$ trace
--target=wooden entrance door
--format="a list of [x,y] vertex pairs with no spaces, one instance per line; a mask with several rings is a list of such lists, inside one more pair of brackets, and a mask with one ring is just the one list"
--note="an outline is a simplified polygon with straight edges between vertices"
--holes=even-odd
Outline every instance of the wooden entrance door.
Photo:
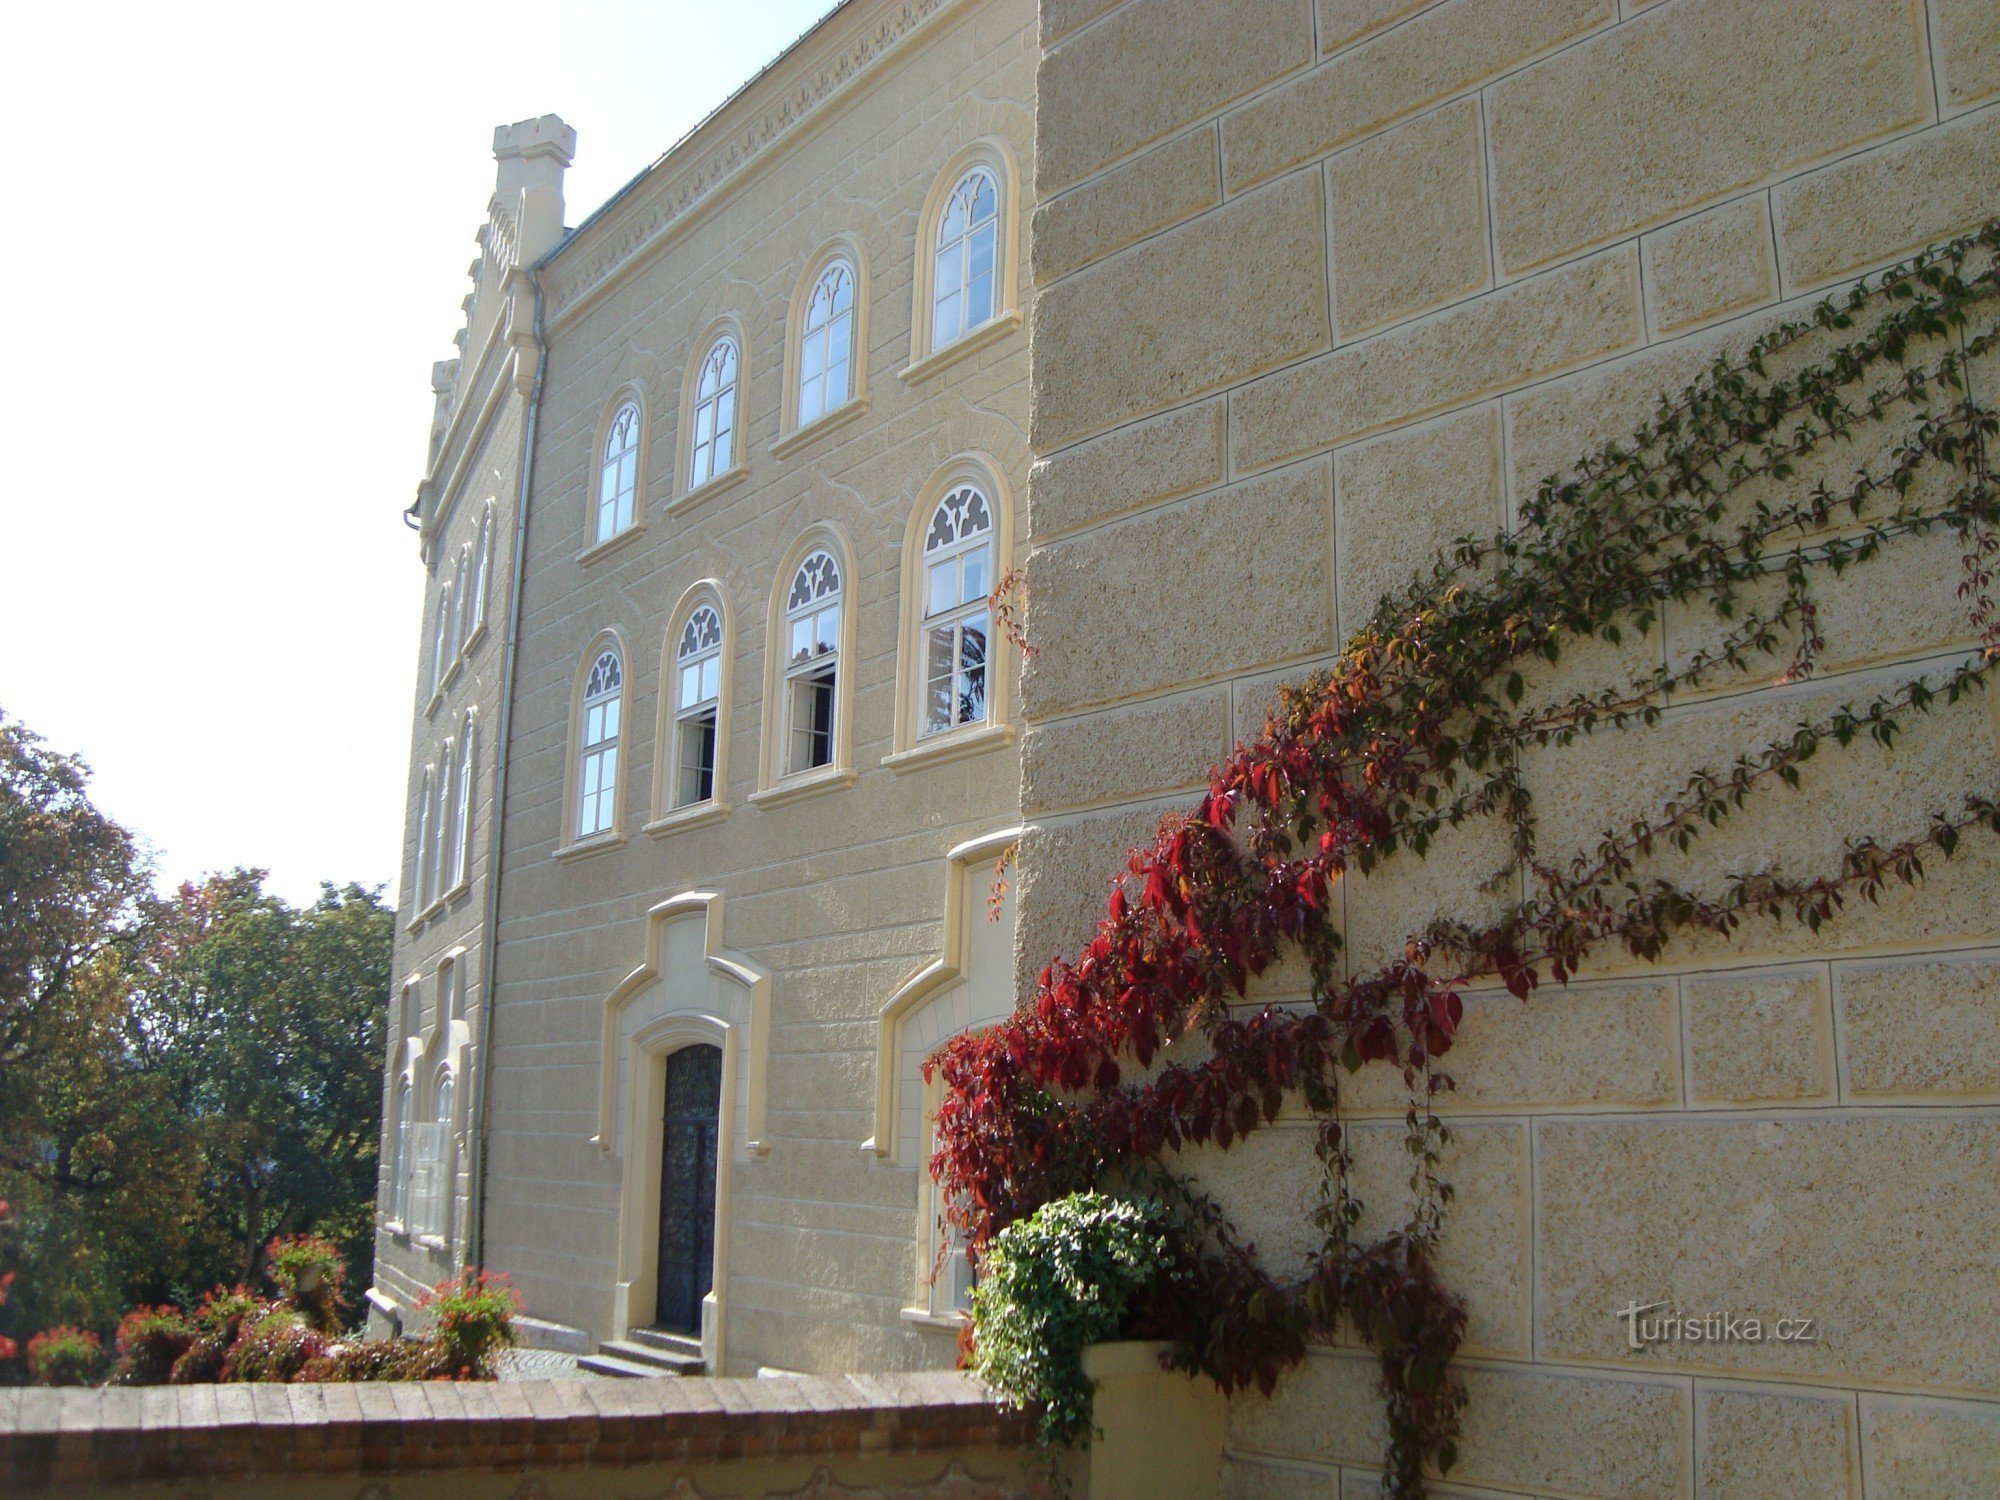
[[667,1059],[664,1111],[656,1325],[666,1330],[699,1335],[702,1301],[712,1286],[718,1127],[722,1054],[717,1046],[700,1044],[674,1051]]

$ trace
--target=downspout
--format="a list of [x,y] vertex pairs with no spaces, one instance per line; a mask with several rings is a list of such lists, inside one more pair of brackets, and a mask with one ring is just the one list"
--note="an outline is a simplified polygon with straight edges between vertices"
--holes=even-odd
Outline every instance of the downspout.
[[498,919],[510,737],[521,614],[527,526],[539,409],[547,361],[544,339],[544,293],[537,268],[528,269],[534,289],[533,336],[536,366],[524,425],[508,619],[502,668],[502,695],[495,729],[498,752],[495,775],[488,871],[485,884],[480,971],[481,991],[478,1076],[474,1093],[472,1186],[473,1200],[467,1243],[467,1265],[483,1266],[489,1082],[494,1059],[493,1038],[498,940]]

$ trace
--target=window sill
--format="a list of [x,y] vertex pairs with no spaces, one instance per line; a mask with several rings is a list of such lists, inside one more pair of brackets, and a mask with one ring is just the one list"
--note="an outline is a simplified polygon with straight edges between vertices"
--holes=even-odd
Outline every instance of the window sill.
[[486,635],[486,627],[483,619],[476,623],[461,648],[461,660],[468,662]]
[[448,1253],[450,1247],[442,1237],[428,1234],[416,1236],[415,1243],[421,1248],[435,1252]]
[[771,787],[752,793],[747,800],[752,805],[764,808],[780,806],[815,795],[848,787],[855,781],[857,774],[853,768],[836,766],[817,769],[792,776]]
[[579,565],[591,565],[614,553],[641,535],[645,529],[643,520],[635,520],[632,524],[612,537],[586,549],[577,556],[576,561]]
[[929,766],[946,763],[1002,747],[1012,741],[1015,733],[1011,724],[1001,723],[948,732],[918,742],[915,746],[884,756],[880,762],[882,766],[898,773],[903,773]]
[[437,684],[432,688],[424,709],[425,716],[434,716],[443,701],[443,681],[441,677]]
[[898,378],[908,384],[917,384],[975,352],[990,346],[1013,334],[1021,328],[1025,320],[1017,307],[1000,314],[946,346],[916,360],[899,372]]
[[905,1307],[899,1310],[899,1318],[903,1323],[931,1331],[959,1334],[970,1318],[969,1313],[956,1311],[943,1314],[935,1313],[924,1307]]
[[675,809],[644,825],[641,831],[650,836],[658,837],[723,821],[731,811],[731,804],[713,799],[692,804]]
[[470,891],[471,882],[469,875],[446,892],[440,904],[444,906],[448,906],[456,902]]
[[409,1237],[409,1230],[405,1224],[398,1220],[387,1220],[382,1226],[383,1232],[388,1234],[395,1239],[407,1241]]
[[679,514],[735,486],[745,479],[749,471],[747,463],[739,462],[736,466],[706,480],[700,485],[685,492],[667,504],[665,510],[668,515]]
[[628,840],[622,832],[612,831],[595,835],[587,839],[565,845],[555,850],[554,856],[558,861],[566,863],[577,861],[623,846]]
[[817,418],[809,425],[797,428],[772,442],[768,451],[776,458],[787,457],[829,432],[848,424],[866,412],[870,405],[870,397],[864,393],[850,398],[838,408]]
[[462,653],[453,658],[446,670],[442,680],[440,698],[443,690],[448,690],[461,674],[465,662]]
[[440,896],[435,898],[422,909],[418,915],[418,923],[426,922],[444,911],[446,904],[446,897]]

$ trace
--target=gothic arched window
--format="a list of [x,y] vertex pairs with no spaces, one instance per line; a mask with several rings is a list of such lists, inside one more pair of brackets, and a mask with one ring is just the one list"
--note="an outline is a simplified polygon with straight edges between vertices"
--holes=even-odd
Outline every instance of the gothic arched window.
[[641,413],[636,401],[626,401],[615,412],[607,431],[601,456],[594,541],[601,544],[632,526],[638,477]]
[[690,491],[731,468],[736,452],[736,403],[739,356],[735,339],[725,336],[715,341],[704,359],[696,382],[688,487]]
[[847,402],[851,389],[855,271],[845,258],[832,260],[818,275],[805,310],[800,355],[796,425],[802,428]]
[[831,552],[822,548],[809,553],[795,572],[786,600],[784,688],[784,774],[792,774],[833,763],[838,698],[840,619],[842,584],[840,566]]
[[617,652],[607,649],[595,659],[584,687],[579,734],[577,838],[586,838],[612,828],[615,817],[622,692],[622,668]]
[[996,286],[1000,270],[998,258],[999,191],[992,173],[986,167],[976,167],[959,180],[947,201],[939,220],[933,265],[932,349],[941,349],[992,318],[996,309]]
[[989,595],[993,587],[992,566],[993,511],[987,495],[976,485],[962,483],[946,494],[933,513],[925,534],[923,553],[922,671],[920,733],[927,735],[986,720],[988,698]]

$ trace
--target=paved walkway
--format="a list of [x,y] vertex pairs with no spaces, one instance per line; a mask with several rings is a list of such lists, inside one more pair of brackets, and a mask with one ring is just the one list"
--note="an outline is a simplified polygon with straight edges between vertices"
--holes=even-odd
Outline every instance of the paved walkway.
[[582,1378],[601,1378],[579,1368],[576,1354],[552,1350],[519,1348],[501,1351],[496,1361],[496,1378],[504,1383],[536,1380]]

